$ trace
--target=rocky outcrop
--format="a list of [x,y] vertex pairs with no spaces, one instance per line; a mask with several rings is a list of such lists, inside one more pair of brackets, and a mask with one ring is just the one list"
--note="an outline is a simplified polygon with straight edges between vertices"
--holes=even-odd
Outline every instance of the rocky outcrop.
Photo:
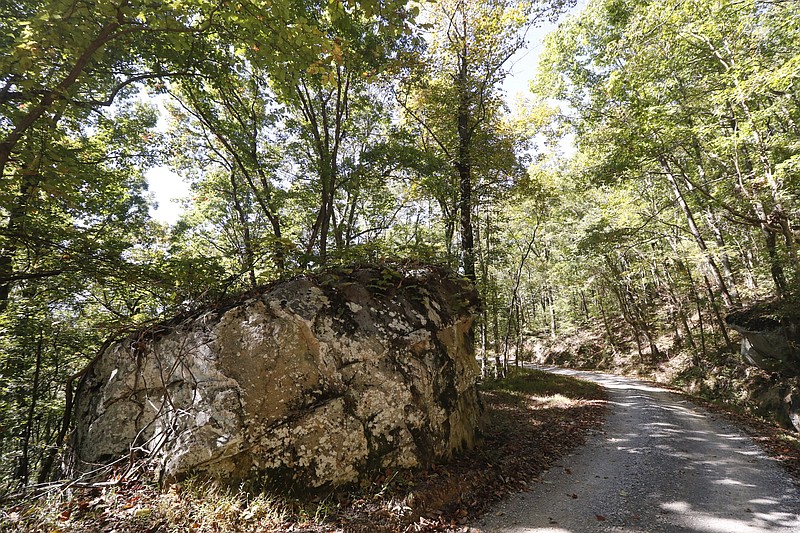
[[746,309],[730,313],[726,318],[727,324],[742,335],[741,353],[746,362],[765,370],[787,376],[800,376],[800,319],[796,315],[796,309],[788,303],[765,302]]
[[781,379],[775,374],[755,371],[749,373],[744,383],[744,389],[746,393],[746,406],[750,411],[759,416],[772,421],[784,427],[800,431],[800,378]]
[[765,377],[750,379],[747,385],[749,407],[758,414],[800,432],[800,318],[796,301],[788,301],[781,302],[767,301],[730,313],[726,318],[727,324],[742,335],[741,346],[741,353],[745,362],[767,372]]
[[134,450],[145,454],[167,480],[198,473],[233,482],[257,479],[266,485],[288,488],[333,486],[354,482],[380,469],[414,467],[449,458],[453,453],[472,446],[483,413],[476,386],[479,370],[474,359],[471,323],[478,299],[472,286],[461,278],[434,267],[373,267],[339,271],[277,284],[237,302],[211,308],[140,332],[110,346],[87,372],[79,387],[76,405],[77,428],[73,444],[78,471],[128,455]]

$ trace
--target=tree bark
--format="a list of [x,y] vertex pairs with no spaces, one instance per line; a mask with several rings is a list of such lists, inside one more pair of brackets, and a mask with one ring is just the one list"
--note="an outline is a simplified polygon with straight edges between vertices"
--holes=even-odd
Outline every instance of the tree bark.
[[[683,304],[682,300],[678,293],[678,289],[673,278],[665,264],[664,270],[667,280],[667,285],[670,297],[675,307],[675,315],[678,319],[684,330],[684,336],[693,352],[696,353],[697,347]],[[675,332],[680,336],[677,321],[675,324]]]
[[[29,174],[25,172],[12,205],[9,211],[7,220],[0,237],[5,239],[0,250],[0,313],[4,312],[7,308],[15,274],[14,256],[16,255],[19,246],[8,240],[18,240],[24,232],[25,220],[27,216],[29,202],[42,181],[40,173],[33,171]],[[38,157],[36,162],[31,162],[21,170],[34,170],[38,165]]]
[[250,225],[239,198],[239,194],[238,185],[234,171],[230,171],[230,178],[232,199],[234,207],[242,227],[244,266],[249,277],[251,289],[257,287],[257,280],[255,272],[255,256],[250,229]]
[[730,295],[734,303],[739,304],[740,300],[731,265],[729,256],[727,252],[724,238],[722,232],[719,227],[719,223],[716,215],[707,205],[705,213],[705,219],[708,226],[711,230],[719,250],[719,254],[722,273],[729,289]]
[[614,353],[619,351],[617,344],[617,341],[614,336],[608,320],[607,314],[604,305],[599,299],[595,302],[600,312],[603,324],[604,330]]
[[777,251],[775,234],[769,226],[767,222],[767,218],[762,202],[753,199],[752,203],[755,214],[761,220],[760,229],[765,240],[770,264],[770,271],[775,287],[775,291],[778,298],[784,298],[788,291],[788,286],[782,265]]
[[722,314],[716,302],[715,296],[710,281],[707,276],[704,275],[703,277],[707,291],[711,308],[718,325],[719,325],[721,334],[729,350],[735,353],[736,349],[728,335],[725,322],[722,316]]
[[465,42],[459,58],[458,85],[460,93],[457,121],[458,141],[458,160],[456,165],[459,178],[459,201],[461,244],[461,261],[465,276],[472,281],[476,280],[473,230],[471,217],[472,211],[472,181],[470,113],[469,105],[470,101],[467,85],[467,46]]
[[40,327],[36,347],[36,357],[34,374],[32,386],[30,393],[30,403],[25,427],[22,435],[21,452],[17,469],[16,476],[22,486],[27,485],[30,473],[30,443],[34,428],[34,422],[39,392],[39,386],[42,364],[43,342],[43,333]]
[[640,362],[644,363],[644,357],[640,334],[636,321],[632,318],[626,297],[624,297],[620,288],[615,282],[612,286],[612,291],[617,298],[623,318],[630,327],[636,344]]

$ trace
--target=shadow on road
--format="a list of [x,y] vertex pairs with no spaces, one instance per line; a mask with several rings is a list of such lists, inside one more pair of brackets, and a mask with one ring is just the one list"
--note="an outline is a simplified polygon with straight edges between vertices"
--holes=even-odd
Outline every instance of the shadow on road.
[[657,532],[800,532],[800,495],[787,474],[757,448],[751,440],[728,422],[674,394],[640,381],[604,374],[549,367],[535,367],[542,370],[597,382],[608,388],[610,413],[603,432],[559,468],[554,468],[532,492],[512,499],[501,512],[484,521],[482,531],[576,533],[590,531]]

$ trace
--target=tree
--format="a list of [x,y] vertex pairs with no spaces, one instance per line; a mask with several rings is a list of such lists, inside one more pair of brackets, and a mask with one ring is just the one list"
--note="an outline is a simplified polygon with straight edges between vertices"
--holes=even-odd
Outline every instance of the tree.
[[558,319],[562,327],[598,320],[612,351],[627,351],[629,342],[642,363],[649,364],[685,350],[696,372],[713,365],[730,365],[723,355],[734,351],[723,316],[731,307],[769,296],[788,299],[797,289],[796,236],[785,228],[797,227],[796,175],[784,171],[796,165],[798,104],[796,51],[800,32],[798,16],[782,2],[654,2],[642,0],[598,0],[564,23],[548,40],[535,89],[539,98],[562,102],[561,109],[540,129],[556,143],[565,131],[573,134],[578,151],[569,163],[556,166],[556,175],[572,184],[562,190],[555,216],[541,232],[542,238],[552,237],[548,265]]
[[[592,3],[581,17],[566,24],[549,43],[541,89],[546,93],[567,100],[576,112],[573,122],[582,149],[591,154],[595,162],[591,170],[602,181],[638,178],[643,175],[665,180],[677,205],[684,214],[686,227],[701,251],[725,306],[732,306],[739,298],[735,278],[735,264],[720,225],[731,223],[746,231],[756,227],[762,232],[776,294],[783,295],[788,288],[784,272],[788,266],[797,276],[795,237],[787,232],[797,200],[790,178],[776,179],[774,169],[793,165],[797,152],[789,146],[797,131],[789,122],[796,111],[793,87],[771,76],[776,69],[785,75],[797,70],[789,43],[798,41],[797,17],[783,3],[683,2],[667,6],[650,2],[609,1]],[[775,237],[783,237],[784,249],[779,250]]]
[[[163,228],[148,220],[143,171],[163,155],[159,136],[153,129],[158,114],[137,102],[136,93],[147,83],[158,92],[181,80],[192,92],[207,131],[217,130],[217,142],[234,140],[225,154],[229,163],[238,155],[242,161],[229,165],[227,196],[235,206],[237,230],[251,229],[241,263],[252,284],[258,281],[257,255],[266,248],[274,265],[281,263],[281,196],[268,173],[269,153],[250,150],[246,134],[259,134],[261,125],[272,120],[271,110],[255,106],[264,97],[245,83],[235,86],[226,69],[244,66],[278,84],[306,74],[305,68],[318,59],[320,47],[335,42],[335,35],[323,33],[313,19],[335,18],[337,11],[358,12],[372,20],[388,50],[407,31],[410,14],[403,3],[366,0],[346,5],[293,1],[239,2],[193,0],[147,3],[132,0],[91,2],[25,1],[0,5],[0,262],[0,410],[3,420],[0,436],[4,451],[1,487],[47,479],[55,463],[54,446],[62,444],[68,427],[57,423],[73,379],[103,341],[99,331],[115,334],[222,293],[235,281],[223,276],[224,258],[203,258],[185,242],[170,242]],[[244,93],[225,94],[227,88],[246,88]],[[237,115],[249,107],[251,112],[242,123]],[[260,208],[263,219],[250,218]],[[273,239],[262,238],[268,227]]]
[[[79,166],[86,163],[74,159],[81,152],[64,139],[83,136],[86,128],[92,125],[94,113],[115,103],[138,82],[167,75],[153,53],[153,49],[162,48],[177,54],[190,45],[186,37],[206,29],[217,8],[212,4],[186,4],[179,8],[163,6],[156,17],[152,6],[126,1],[96,3],[51,1],[42,6],[25,2],[19,3],[3,12],[0,71],[0,175],[5,183],[2,204],[3,224],[0,239],[0,310],[6,306],[12,286],[21,277],[55,275],[59,272],[39,269],[19,271],[21,265],[16,256],[31,236],[27,231],[32,199],[43,189],[58,195],[76,184],[60,178],[60,173],[72,174],[70,164]],[[52,169],[52,163],[56,152],[60,168]]]
[[502,107],[500,85],[508,74],[508,63],[512,56],[524,46],[527,30],[546,15],[554,16],[566,6],[566,2],[544,3],[510,0],[496,0],[485,2],[462,0],[445,0],[432,5],[425,15],[433,29],[428,53],[421,65],[420,74],[408,80],[406,89],[399,95],[399,101],[410,117],[417,121],[447,162],[452,166],[457,182],[458,193],[455,205],[446,209],[459,212],[461,265],[466,276],[474,281],[476,277],[475,264],[476,259],[473,221],[475,169],[479,166],[482,152],[481,140],[489,140],[497,129],[499,112]]
[[[360,196],[353,186],[358,182],[359,154],[363,154],[365,137],[380,135],[387,122],[375,119],[383,113],[378,82],[381,74],[415,42],[409,25],[411,12],[401,3],[388,10],[370,2],[348,4],[320,2],[292,4],[288,29],[289,40],[275,37],[275,21],[258,15],[263,8],[258,2],[245,4],[223,26],[222,40],[236,44],[209,47],[209,54],[219,57],[201,78],[173,83],[173,93],[183,104],[186,112],[202,124],[205,147],[217,144],[215,159],[228,170],[231,189],[252,193],[259,215],[269,220],[274,244],[273,260],[279,271],[286,267],[283,255],[290,248],[302,248],[302,256],[295,256],[301,265],[327,263],[330,243],[339,251],[349,243],[347,222],[353,222],[355,211],[341,205]],[[245,247],[252,263],[258,254],[253,251],[254,240],[244,235],[254,229],[246,220],[252,215],[229,194],[237,213]],[[280,177],[275,174],[278,158],[266,154],[278,154],[285,160]],[[250,279],[255,284],[255,265],[250,264]],[[236,186],[237,175],[243,186]]]
[[[304,157],[302,163],[304,169],[315,176],[314,188],[318,195],[318,209],[306,241],[307,255],[318,245],[318,262],[325,264],[328,258],[328,241],[332,234],[337,248],[341,250],[346,245],[342,230],[352,218],[353,210],[345,208],[337,211],[337,199],[343,193],[352,199],[355,185],[365,140],[379,133],[376,129],[382,122],[375,119],[387,113],[380,95],[381,87],[379,73],[392,68],[416,44],[404,15],[400,10],[399,26],[387,25],[385,19],[376,16],[367,9],[347,9],[341,3],[328,4],[327,18],[319,27],[330,43],[320,53],[309,57],[312,61],[293,77],[277,81],[275,86],[278,97],[288,108],[289,116],[287,122]],[[350,174],[345,173],[345,166],[349,166]]]
[[265,269],[260,259],[268,254],[271,264],[270,271],[283,271],[286,267],[286,249],[281,209],[287,195],[279,183],[282,155],[279,138],[274,138],[278,107],[269,89],[265,73],[221,50],[218,64],[229,65],[222,70],[202,77],[171,83],[171,93],[176,103],[171,109],[174,121],[171,137],[174,164],[181,168],[185,176],[195,182],[196,214],[206,213],[205,217],[195,218],[195,223],[202,227],[202,220],[227,227],[222,232],[230,246],[219,250],[224,258],[240,257],[240,266],[233,269],[235,274],[247,273],[251,287],[258,284],[257,269]]

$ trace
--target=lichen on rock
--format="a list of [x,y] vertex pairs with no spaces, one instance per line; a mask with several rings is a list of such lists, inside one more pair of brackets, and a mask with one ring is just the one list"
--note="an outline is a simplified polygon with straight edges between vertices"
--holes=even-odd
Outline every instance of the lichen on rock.
[[219,305],[132,335],[110,346],[88,371],[80,384],[76,404],[77,427],[73,443],[78,471],[125,456],[140,449],[167,480],[197,473],[236,483],[254,478],[273,486],[318,488],[353,483],[383,469],[425,466],[473,445],[483,413],[476,386],[479,370],[473,354],[472,321],[478,304],[475,290],[466,280],[439,267],[379,267],[344,269],[276,284],[233,304]]

